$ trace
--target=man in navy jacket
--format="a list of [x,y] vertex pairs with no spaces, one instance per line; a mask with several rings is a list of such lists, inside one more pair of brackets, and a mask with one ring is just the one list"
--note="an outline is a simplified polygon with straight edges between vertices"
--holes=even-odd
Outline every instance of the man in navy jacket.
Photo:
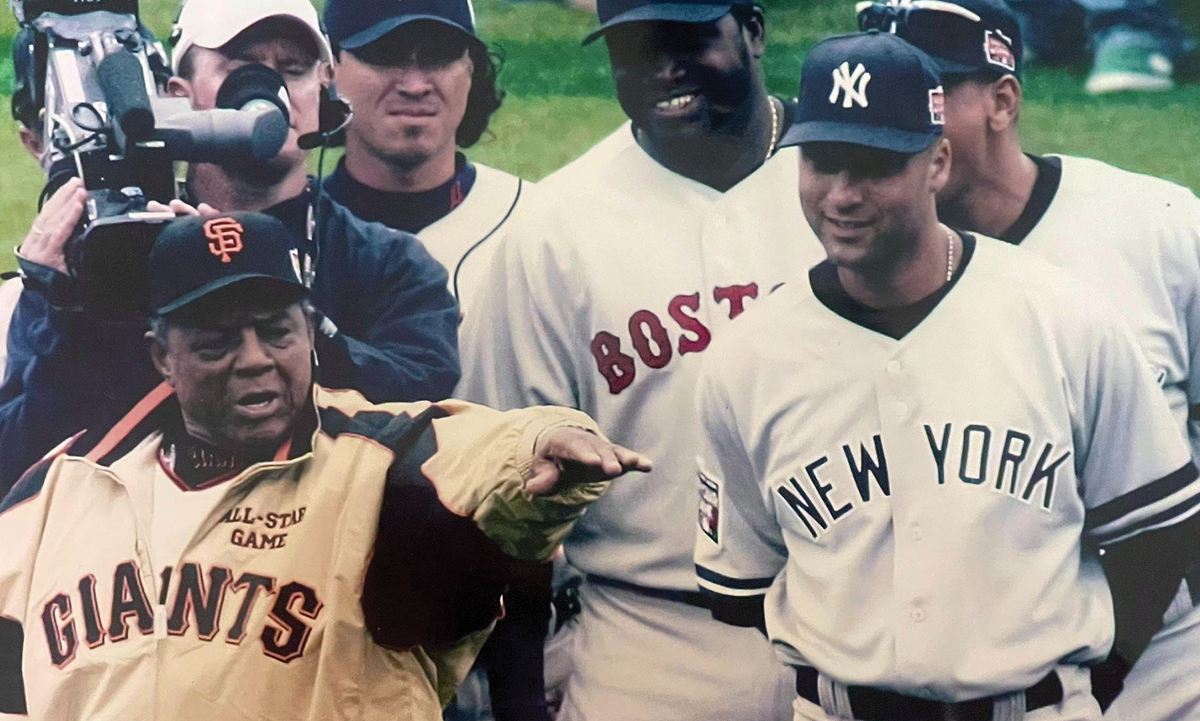
[[[316,197],[298,137],[317,131],[320,94],[329,77],[330,48],[319,30],[314,9],[306,0],[280,0],[263,5],[261,13],[238,13],[241,23],[212,23],[214,2],[190,2],[180,19],[181,40],[176,49],[170,92],[190,98],[195,109],[214,108],[218,89],[228,74],[248,63],[264,64],[284,77],[289,94],[292,127],[283,151],[269,163],[232,166],[193,164],[189,169],[186,197],[202,211],[260,210],[281,219],[296,239],[298,261],[312,265],[312,299],[324,319],[316,346],[321,382],[326,386],[355,388],[373,402],[446,398],[459,375],[456,339],[458,309],[446,287],[447,273],[413,236],[360,220],[328,197]],[[144,351],[144,322],[106,323],[78,309],[72,279],[67,273],[63,248],[84,208],[85,190],[73,179],[49,199],[17,254],[26,283],[9,329],[9,365],[0,392],[0,495],[16,482],[22,472],[61,441],[85,428],[115,422],[158,381]],[[198,212],[188,205],[172,203],[177,212]]]

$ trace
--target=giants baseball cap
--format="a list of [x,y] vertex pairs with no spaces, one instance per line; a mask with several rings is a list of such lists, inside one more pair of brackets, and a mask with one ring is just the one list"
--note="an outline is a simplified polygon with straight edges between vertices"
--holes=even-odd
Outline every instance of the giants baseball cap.
[[908,154],[922,152],[942,135],[944,99],[940,77],[932,60],[917,48],[894,35],[872,31],[829,38],[814,46],[803,67],[795,122],[780,141],[780,147],[811,142],[841,142]]
[[584,45],[592,43],[608,29],[616,25],[633,22],[660,21],[694,23],[704,23],[713,22],[724,16],[736,5],[753,6],[753,0],[731,0],[724,2],[714,2],[714,0],[674,0],[670,2],[657,2],[653,0],[597,0],[597,9],[600,23],[600,27],[588,35],[583,41]]
[[248,280],[257,280],[276,285],[283,294],[293,293],[298,300],[306,290],[300,279],[298,258],[292,254],[292,237],[279,219],[260,213],[242,212],[210,217],[185,216],[169,223],[158,236],[150,252],[148,263],[151,308],[160,315],[173,313],[217,291]]
[[186,0],[173,29],[172,70],[177,73],[181,59],[192,46],[216,50],[256,23],[274,17],[290,18],[310,32],[318,47],[321,60],[332,63],[332,54],[329,43],[321,29],[318,14],[309,0]]
[[421,20],[429,20],[442,23],[457,29],[477,40],[474,11],[471,0],[328,0],[325,8],[324,19],[332,43],[340,48],[355,49],[372,43],[406,23]]
[[856,5],[860,30],[876,29],[894,33],[929,54],[938,66],[943,76],[966,74],[981,70],[991,70],[999,77],[1009,73],[1019,77],[1023,52],[1020,27],[1016,17],[1004,0],[917,0],[901,5],[892,2],[861,2]]

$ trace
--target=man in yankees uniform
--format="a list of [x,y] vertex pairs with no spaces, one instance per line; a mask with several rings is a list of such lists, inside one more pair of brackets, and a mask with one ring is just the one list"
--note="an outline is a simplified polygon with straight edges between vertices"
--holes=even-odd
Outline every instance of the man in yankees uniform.
[[565,689],[561,718],[639,721],[787,718],[791,685],[760,634],[714,624],[697,591],[692,560],[694,513],[693,459],[700,429],[690,410],[699,358],[728,322],[806,263],[804,247],[767,241],[751,245],[704,218],[723,193],[758,168],[773,152],[791,110],[766,92],[761,74],[765,23],[761,10],[747,2],[602,0],[597,4],[602,27],[587,39],[606,41],[619,102],[631,121],[572,163],[540,183],[534,203],[516,220],[465,317],[462,338],[464,397],[509,408],[535,401],[586,409],[615,440],[638,445],[655,458],[656,470],[594,505],[565,545],[567,561],[587,575],[580,591],[581,612],[573,632],[574,668]]
[[1087,665],[1119,674],[1122,660],[1138,658],[1198,549],[1200,485],[1190,454],[1130,332],[1100,301],[1045,261],[986,237],[957,233],[939,222],[934,199],[949,178],[950,145],[942,136],[943,100],[937,69],[923,52],[890,34],[873,32],[832,38],[815,47],[804,64],[797,120],[785,139],[801,145],[800,198],[806,219],[829,255],[801,281],[786,285],[718,339],[704,360],[696,401],[707,439],[699,458],[701,503],[696,549],[697,573],[719,620],[763,628],[796,674],[796,719],[882,721],[1099,719]]
[[372,405],[355,391],[331,391],[313,384],[314,324],[306,290],[290,257],[291,237],[282,222],[260,213],[179,219],[162,232],[151,253],[151,356],[165,381],[113,427],[82,431],[28,472],[0,506],[0,612],[25,626],[21,652],[29,714],[37,719],[360,719],[434,721],[500,610],[508,557],[544,560],[590,503],[624,470],[649,470],[645,458],[605,440],[584,413],[543,407],[502,413],[456,401]]
[[408,0],[398,3],[381,3],[374,0],[331,0],[325,7],[325,24],[339,56],[335,74],[338,90],[352,105],[356,114],[347,129],[345,156],[325,184],[331,196],[362,218],[416,234],[449,273],[450,288],[462,307],[485,267],[495,245],[528,188],[520,178],[470,160],[458,149],[471,147],[486,130],[490,116],[500,107],[504,94],[496,86],[497,64],[476,32],[472,0]]
[[[1023,152],[1017,126],[1023,102],[1020,68],[1023,49],[1018,22],[1002,0],[958,0],[954,5],[902,8],[880,4],[864,8],[859,15],[861,25],[890,29],[927,52],[940,66],[946,87],[946,133],[955,154],[949,181],[939,196],[939,213],[949,224],[1020,245],[1118,297],[1126,321],[1131,325],[1173,412],[1177,427],[1190,437],[1194,458],[1200,458],[1200,202],[1191,191],[1163,180],[1126,172],[1094,160],[1067,156],[1036,156]],[[1131,721],[1190,721],[1200,715],[1200,566],[1189,573],[1167,616],[1167,624],[1121,686],[1095,689],[1105,703],[1120,691],[1106,717]]]

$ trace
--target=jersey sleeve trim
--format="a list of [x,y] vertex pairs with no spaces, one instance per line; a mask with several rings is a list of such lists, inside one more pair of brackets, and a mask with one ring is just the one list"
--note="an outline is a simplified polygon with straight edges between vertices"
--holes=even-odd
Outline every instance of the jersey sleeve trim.
[[743,579],[726,576],[696,563],[695,569],[702,588],[708,586],[715,590],[719,588],[732,591],[763,591],[771,586],[775,580],[775,576]]
[[1102,543],[1109,543],[1127,538],[1147,530],[1181,521],[1195,512],[1200,504],[1200,483],[1196,482],[1200,474],[1195,465],[1189,462],[1181,468],[1163,478],[1125,494],[1089,511],[1085,523],[1085,532]]
[[714,619],[719,622],[738,627],[757,628],[765,631],[765,593],[757,593],[753,595],[733,596],[723,594],[701,587],[701,594]]

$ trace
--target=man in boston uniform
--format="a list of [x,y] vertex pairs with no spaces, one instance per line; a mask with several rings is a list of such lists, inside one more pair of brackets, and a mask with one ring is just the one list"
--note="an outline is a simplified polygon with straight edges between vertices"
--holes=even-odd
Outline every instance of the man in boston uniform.
[[699,377],[697,409],[706,437],[700,457],[697,574],[719,620],[763,628],[796,676],[795,719],[880,721],[1100,719],[1100,707],[1090,693],[1090,666],[1101,678],[1137,658],[1158,626],[1200,544],[1200,488],[1196,468],[1133,335],[1103,302],[1043,259],[998,241],[953,231],[939,222],[934,198],[950,177],[950,144],[942,135],[943,97],[937,71],[928,56],[894,35],[875,32],[828,39],[813,49],[804,66],[797,120],[785,140],[801,144],[800,204],[829,258],[755,308],[713,343]]
[[468,159],[458,148],[470,148],[486,132],[490,116],[500,107],[504,94],[496,87],[497,64],[476,32],[472,0],[411,0],[384,4],[373,0],[333,0],[325,6],[325,24],[337,54],[336,79],[338,91],[354,106],[354,117],[347,128],[345,155],[325,184],[330,196],[362,218],[418,235],[429,251],[448,271],[451,290],[463,308],[486,267],[495,245],[530,188],[520,178]]
[[566,684],[561,719],[674,721],[788,718],[792,684],[760,634],[713,623],[696,587],[692,556],[696,502],[693,463],[701,427],[690,410],[700,356],[730,321],[805,264],[803,247],[770,239],[750,244],[704,222],[709,208],[772,154],[791,111],[763,85],[764,17],[750,2],[603,0],[597,4],[601,27],[587,40],[605,40],[618,99],[630,121],[575,161],[540,183],[533,204],[514,223],[465,314],[462,341],[464,397],[505,408],[545,402],[588,411],[617,442],[635,445],[655,458],[657,470],[595,503],[565,545],[568,562],[587,575],[580,591],[581,610],[571,640],[574,668]]
[[116,425],[80,432],[29,471],[0,506],[0,613],[23,624],[24,644],[3,653],[21,653],[29,716],[40,719],[387,719],[434,721],[500,610],[507,558],[546,559],[582,512],[624,470],[648,470],[646,459],[603,438],[587,416],[567,409],[537,408],[503,413],[457,401],[371,404],[355,391],[329,391],[313,383],[315,326],[307,293],[290,258],[291,238],[280,221],[255,212],[176,220],[162,233],[151,253],[151,356],[164,381]]
[[[954,227],[975,231],[1015,244],[1045,258],[1110,295],[1137,336],[1151,368],[1170,405],[1178,429],[1190,437],[1194,459],[1200,456],[1200,202],[1190,190],[1156,178],[1126,172],[1095,160],[1060,155],[1038,156],[1023,152],[1017,127],[1024,99],[1019,69],[1023,51],[1019,24],[1002,0],[958,0],[957,5],[903,10],[883,5],[867,7],[859,14],[860,24],[890,29],[927,52],[940,67],[945,84],[946,134],[955,155],[948,183],[939,195],[939,215]],[[1117,696],[1105,717],[1130,721],[1188,721],[1200,717],[1200,567],[1196,567],[1187,576],[1167,614],[1167,622],[1121,685],[1116,677],[1093,689],[1105,704]]]

